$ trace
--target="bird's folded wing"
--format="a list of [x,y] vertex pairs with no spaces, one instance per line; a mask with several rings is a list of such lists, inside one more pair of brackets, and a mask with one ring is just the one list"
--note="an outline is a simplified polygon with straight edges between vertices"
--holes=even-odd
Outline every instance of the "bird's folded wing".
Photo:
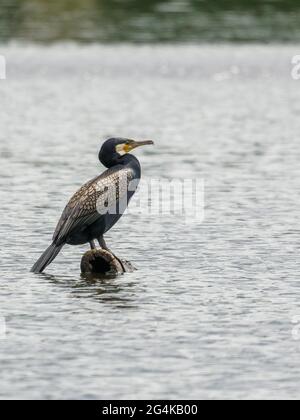
[[73,208],[66,208],[58,225],[54,234],[53,241],[58,242],[65,240],[74,230],[79,231],[83,228],[95,222],[100,216],[96,209],[87,211],[80,205],[83,203],[79,203]]
[[53,240],[58,243],[64,241],[72,232],[81,230],[91,225],[101,217],[118,201],[127,193],[128,184],[133,180],[133,174],[130,168],[114,168],[113,170],[109,170],[100,176],[86,183],[71,199],[65,209],[54,233]]

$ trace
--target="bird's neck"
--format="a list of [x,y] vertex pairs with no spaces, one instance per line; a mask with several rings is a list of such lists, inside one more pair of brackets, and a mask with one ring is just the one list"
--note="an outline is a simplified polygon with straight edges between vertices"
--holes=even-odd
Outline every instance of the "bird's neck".
[[103,165],[108,168],[111,168],[117,165],[128,165],[136,167],[140,167],[140,163],[136,157],[130,154],[126,154],[122,156],[118,155],[120,154],[116,154],[112,156],[111,155],[110,159],[105,159],[101,158],[100,160]]
[[119,158],[118,163],[124,165],[131,165],[140,167],[140,164],[138,160],[134,155],[130,154],[125,154]]
[[123,165],[129,168],[134,171],[135,177],[135,178],[140,179],[141,177],[141,168],[139,160],[133,155],[129,154],[125,154],[127,155],[122,156],[120,162],[119,160],[119,164]]

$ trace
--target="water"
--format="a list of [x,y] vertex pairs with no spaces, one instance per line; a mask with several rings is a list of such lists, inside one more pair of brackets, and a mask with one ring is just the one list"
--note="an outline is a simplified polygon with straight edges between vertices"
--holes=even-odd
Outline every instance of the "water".
[[[1,398],[297,398],[299,394],[300,366],[298,325],[291,322],[300,322],[299,249],[299,138],[300,84],[291,78],[290,58],[300,50],[292,46],[130,46],[79,46],[68,44],[44,47],[10,44],[0,49],[7,61],[7,80],[0,80],[0,185],[1,197],[0,256],[1,262],[0,305]],[[96,158],[102,140],[111,135],[154,139],[157,146],[136,152],[142,162],[144,178],[199,178],[205,181],[205,221],[201,224],[185,224],[180,217],[125,216],[107,236],[107,241],[116,253],[129,259],[140,269],[136,272],[109,280],[89,282],[80,277],[79,264],[86,247],[66,247],[43,276],[28,273],[32,264],[49,243],[54,227],[69,196],[85,181],[102,171]]]
[[70,40],[86,43],[98,41],[103,42],[133,42],[137,43],[152,42],[258,42],[271,43],[284,41],[289,42],[300,42],[300,5],[298,0],[173,0],[87,0],[83,1],[55,0],[0,0],[0,42],[11,40],[34,41],[42,43],[49,43],[65,40]]

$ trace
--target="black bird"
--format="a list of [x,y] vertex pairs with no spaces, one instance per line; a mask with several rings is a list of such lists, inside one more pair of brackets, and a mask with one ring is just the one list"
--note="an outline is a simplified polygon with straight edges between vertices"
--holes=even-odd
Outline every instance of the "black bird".
[[53,237],[53,242],[50,246],[41,256],[30,270],[35,273],[41,273],[55,258],[65,244],[74,245],[81,245],[86,243],[90,243],[91,248],[96,249],[95,240],[97,240],[102,248],[109,251],[105,242],[103,235],[114,226],[124,212],[138,185],[141,175],[141,167],[138,159],[134,156],[128,153],[132,150],[140,146],[153,144],[152,140],[141,141],[119,138],[111,138],[104,143],[99,153],[99,160],[107,169],[105,172],[83,185],[71,199],[64,210]]

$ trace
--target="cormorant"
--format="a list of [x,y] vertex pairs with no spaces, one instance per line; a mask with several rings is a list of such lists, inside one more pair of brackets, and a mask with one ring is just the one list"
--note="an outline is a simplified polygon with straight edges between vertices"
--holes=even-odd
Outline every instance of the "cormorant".
[[95,240],[97,240],[102,248],[109,251],[105,242],[103,235],[117,222],[124,212],[138,185],[141,175],[141,167],[137,158],[128,152],[140,146],[153,144],[152,140],[142,141],[137,141],[121,138],[110,138],[103,144],[99,153],[99,160],[107,169],[105,172],[83,185],[71,199],[64,210],[55,231],[53,238],[53,242],[50,246],[41,256],[30,270],[35,273],[41,273],[55,258],[65,244],[74,245],[78,245],[90,243],[91,249],[96,249]]

